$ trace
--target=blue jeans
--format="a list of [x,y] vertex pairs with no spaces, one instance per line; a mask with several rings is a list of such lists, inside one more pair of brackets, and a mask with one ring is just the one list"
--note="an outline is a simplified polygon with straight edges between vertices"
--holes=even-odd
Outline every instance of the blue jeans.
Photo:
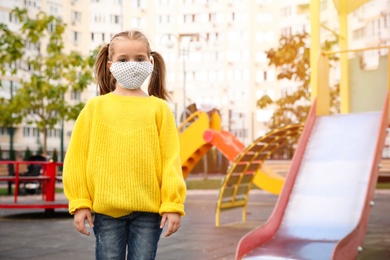
[[154,260],[156,256],[158,242],[162,231],[160,227],[161,217],[158,213],[134,212],[130,214],[119,218],[114,218],[106,215],[95,213],[94,222],[94,231],[96,239],[96,260],[122,260],[126,259],[126,248],[127,250],[127,260]]

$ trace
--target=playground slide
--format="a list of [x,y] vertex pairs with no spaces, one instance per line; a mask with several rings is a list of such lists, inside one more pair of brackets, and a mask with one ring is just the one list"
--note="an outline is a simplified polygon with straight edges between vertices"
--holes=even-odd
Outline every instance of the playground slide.
[[[234,162],[236,158],[245,148],[244,144],[236,137],[232,133],[225,131],[218,131],[211,129],[205,131],[203,136],[205,141],[213,145],[227,158],[232,162]],[[281,193],[280,192],[284,183],[284,178],[278,174],[274,172],[271,168],[267,167],[263,167],[257,171],[253,182],[256,186],[264,190],[277,195]]]
[[229,161],[234,162],[237,155],[243,151],[245,147],[243,143],[235,136],[231,133],[226,131],[217,131],[210,129],[206,131],[205,131],[203,135],[203,137],[206,142],[211,144],[217,147],[217,148],[225,157],[229,159]]
[[372,112],[355,114],[315,117],[315,102],[313,105],[293,159],[291,167],[281,194],[271,216],[265,224],[249,233],[240,240],[236,254],[237,259],[344,259],[355,259],[358,254],[358,248],[362,246],[368,222],[370,203],[373,198],[378,172],[378,165],[380,161],[388,120],[388,97],[387,95],[383,112]]
[[208,152],[212,145],[206,142],[203,138],[203,134],[210,126],[209,117],[206,113],[198,111],[194,113],[188,118],[187,122],[183,123],[178,129],[179,133],[180,149],[180,157],[182,164],[182,170],[184,178],[186,178],[190,172],[192,170],[202,157],[202,156]]
[[256,173],[254,177],[253,182],[255,185],[261,189],[276,195],[279,195],[282,189],[285,179],[285,178],[280,175],[272,170],[270,167],[267,167],[263,165]]

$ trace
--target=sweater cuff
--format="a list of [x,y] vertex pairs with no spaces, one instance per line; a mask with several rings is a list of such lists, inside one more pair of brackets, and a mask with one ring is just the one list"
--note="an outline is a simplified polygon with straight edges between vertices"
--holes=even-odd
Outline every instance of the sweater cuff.
[[184,217],[185,214],[184,209],[184,205],[182,204],[173,203],[169,202],[165,202],[164,204],[163,202],[160,208],[159,213],[161,215],[164,213],[177,213]]
[[69,213],[73,215],[74,213],[77,209],[86,208],[91,210],[92,208],[92,204],[91,200],[85,199],[76,199],[78,200],[73,200],[69,202],[68,209],[69,209]]

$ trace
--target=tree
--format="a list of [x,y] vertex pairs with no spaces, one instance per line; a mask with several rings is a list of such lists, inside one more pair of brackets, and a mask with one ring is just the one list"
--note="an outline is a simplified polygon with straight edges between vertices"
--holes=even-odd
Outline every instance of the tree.
[[70,91],[81,92],[93,81],[92,69],[95,59],[96,51],[85,57],[78,53],[73,51],[69,53],[65,52],[63,38],[66,26],[59,18],[40,12],[33,18],[29,17],[26,9],[14,8],[11,13],[20,21],[20,30],[11,32],[5,24],[0,24],[0,68],[1,75],[10,75],[18,79],[19,87],[9,99],[2,97],[0,108],[2,112],[0,119],[0,125],[12,127],[22,122],[35,126],[43,135],[43,153],[47,152],[47,133],[63,120],[74,120],[84,105],[82,102],[74,103],[68,103],[64,96]]
[[57,162],[58,160],[58,154],[57,149],[54,149],[53,151],[52,158],[53,162]]
[[[13,37],[13,33],[8,29],[6,25],[0,23],[0,64],[8,66],[0,66],[0,71],[1,75],[5,75],[7,67],[11,72],[8,74],[15,75],[17,72],[16,68],[17,66],[17,61],[22,58],[23,54],[19,49],[23,47],[23,39],[20,37]],[[10,136],[10,143],[9,156],[10,160],[14,160],[15,156],[13,148],[14,126],[22,121],[21,108],[14,102],[13,95],[14,91],[13,86],[13,81],[11,81],[10,86],[9,94],[10,94],[9,98],[0,97],[0,111],[3,111],[0,114],[0,124],[8,128],[8,132]],[[0,79],[0,88],[3,82]]]
[[[266,94],[257,101],[257,106],[262,109],[272,105],[275,109],[268,126],[271,129],[294,123],[304,123],[308,114],[311,105],[310,96],[310,46],[308,46],[309,36],[307,33],[303,33],[291,36],[282,36],[279,42],[279,46],[276,50],[271,49],[266,53],[269,60],[269,66],[274,65],[279,72],[277,76],[277,80],[287,80],[295,82],[296,85],[295,90],[289,93],[283,93],[281,98],[277,100],[273,100]],[[331,87],[331,112],[336,113],[338,110],[339,104],[337,96],[338,90],[338,85]],[[322,49],[329,50],[335,43],[335,41],[325,41]],[[337,60],[335,57],[330,57],[331,62]]]
[[44,152],[42,147],[40,146],[39,145],[37,152],[36,150],[36,155],[44,155],[45,154],[46,155]]
[[32,153],[30,149],[29,148],[28,146],[25,151],[23,159],[24,161],[28,161],[32,155]]

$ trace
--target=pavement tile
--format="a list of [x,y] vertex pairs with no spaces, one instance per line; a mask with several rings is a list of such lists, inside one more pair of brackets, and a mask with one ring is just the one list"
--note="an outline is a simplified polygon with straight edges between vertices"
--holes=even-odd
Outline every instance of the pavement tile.
[[[221,213],[221,227],[215,227],[215,208],[218,195],[218,191],[212,190],[199,191],[189,190],[186,205],[186,211],[187,215],[183,218],[180,230],[170,238],[160,238],[157,260],[198,260],[219,259],[230,260],[234,259],[235,251],[239,239],[245,234],[266,221],[270,215],[277,199],[275,195],[269,194],[260,190],[251,191],[249,199],[247,219],[246,223],[241,223],[241,209],[226,210]],[[87,237],[77,233],[73,226],[73,220],[64,209],[58,210],[51,216],[44,215],[43,210],[0,209],[0,259],[11,260],[21,259],[42,260],[54,259],[90,260],[94,260],[94,236]],[[383,260],[390,259],[390,191],[376,191],[375,198],[375,205],[372,209],[363,252],[359,256],[358,260]],[[63,200],[64,196],[58,195],[57,200]],[[3,196],[0,200],[6,200]],[[25,196],[23,200],[29,200]]]

